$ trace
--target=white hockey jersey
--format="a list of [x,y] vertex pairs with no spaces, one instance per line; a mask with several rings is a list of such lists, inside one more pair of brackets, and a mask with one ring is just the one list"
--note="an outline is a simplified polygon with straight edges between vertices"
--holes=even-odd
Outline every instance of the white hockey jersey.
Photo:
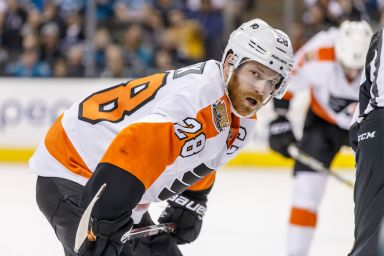
[[310,108],[315,114],[328,122],[338,126],[343,129],[348,129],[358,100],[360,79],[360,75],[356,77],[353,81],[348,81],[343,70],[341,65],[335,59],[334,45],[337,32],[337,28],[332,28],[327,31],[320,32],[305,44],[295,55],[295,68],[291,74],[289,90],[284,99],[288,99],[296,93],[304,90],[310,87]]
[[44,140],[30,160],[30,168],[40,176],[61,177],[84,185],[91,176],[97,165],[101,162],[111,163],[134,175],[145,185],[145,192],[139,204],[143,204],[165,200],[175,194],[174,187],[187,187],[192,190],[202,190],[212,185],[215,173],[199,173],[193,169],[203,163],[211,169],[218,169],[232,159],[251,138],[254,131],[256,118],[240,118],[232,114],[230,102],[224,89],[225,85],[218,62],[212,60],[179,69],[132,80],[94,93],[76,103],[59,118],[47,133]]

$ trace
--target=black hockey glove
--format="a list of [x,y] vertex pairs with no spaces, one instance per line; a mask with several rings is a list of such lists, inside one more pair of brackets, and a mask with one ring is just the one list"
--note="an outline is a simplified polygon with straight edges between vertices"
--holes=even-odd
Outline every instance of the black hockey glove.
[[[168,234],[162,233],[157,235],[135,239],[131,241],[132,249],[132,256],[165,256],[163,255],[172,256],[183,256],[179,249],[174,238]],[[134,224],[134,228],[149,226],[154,224],[148,212],[146,212],[143,216],[139,224],[135,225]]]
[[177,245],[175,239],[171,235],[163,233],[158,235],[142,238],[133,241],[133,256],[165,256],[163,255],[172,256],[183,256]]
[[358,145],[358,139],[359,123],[355,122],[350,128],[349,133],[349,141],[350,145],[355,152],[356,152]]
[[171,234],[175,239],[178,244],[182,244],[189,243],[195,240],[199,235],[202,225],[202,220],[204,215],[206,211],[206,206],[207,198],[206,194],[199,194],[199,192],[195,192],[186,190],[181,194],[175,196],[168,200],[168,205],[162,213],[159,218],[159,223],[163,223],[172,222],[177,225],[175,234]]
[[129,215],[127,214],[114,221],[96,220],[91,218],[89,230],[87,239],[85,240],[80,249],[78,255],[81,256],[119,256],[123,248],[129,237],[129,233],[133,226],[133,222]]
[[269,127],[269,144],[272,149],[277,152],[286,157],[291,157],[288,151],[288,146],[291,144],[295,144],[297,141],[293,133],[291,124],[289,120],[284,116],[280,114],[277,118],[270,122]]

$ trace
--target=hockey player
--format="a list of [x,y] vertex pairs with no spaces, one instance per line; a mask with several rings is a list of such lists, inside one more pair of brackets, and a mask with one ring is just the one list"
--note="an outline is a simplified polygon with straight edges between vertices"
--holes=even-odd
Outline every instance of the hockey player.
[[[384,255],[384,235],[383,225],[384,211],[384,197],[383,188],[384,184],[383,165],[383,141],[384,127],[382,124],[384,117],[384,78],[383,61],[384,57],[383,44],[383,29],[379,29],[372,37],[367,56],[361,81],[359,97],[359,104],[355,111],[355,113],[350,130],[350,137],[351,145],[356,153],[356,181],[354,190],[355,212],[355,232],[354,230],[355,242],[349,256]],[[378,239],[381,227],[381,233],[380,242]],[[378,249],[378,242],[380,247],[380,252]]]
[[[192,242],[198,237],[206,208],[207,198],[215,177],[215,170],[220,168],[237,154],[239,150],[250,140],[255,129],[256,113],[271,97],[281,98],[286,91],[287,81],[293,62],[291,43],[285,33],[271,27],[259,18],[243,24],[231,34],[221,62],[211,60],[183,68],[136,79],[99,91],[87,96],[63,113],[52,126],[30,161],[30,168],[38,174],[37,185],[37,204],[54,229],[58,238],[63,245],[66,255],[142,255],[162,255],[166,256],[181,255],[177,245]],[[124,244],[133,225],[145,226],[152,223],[147,211],[149,203],[168,200],[168,205],[160,217],[159,223],[174,222],[178,227],[173,235],[164,234],[135,241],[132,245]],[[75,235],[82,215],[103,184],[107,184],[91,212],[87,238],[80,248],[79,254],[74,253]]]
[[[276,100],[274,104],[278,117],[270,123],[270,131],[269,142],[272,149],[287,157],[291,157],[287,149],[289,145],[296,142],[290,121],[285,116],[289,106],[289,98],[298,92],[310,88],[310,106],[305,120],[302,139],[298,142],[298,147],[306,153],[321,161],[328,168],[341,147],[349,145],[348,140],[348,129],[358,98],[358,91],[361,73],[372,32],[369,24],[364,21],[344,21],[339,28],[334,28],[318,33],[303,46],[295,55],[295,63],[286,100]],[[294,167],[293,192],[287,239],[287,256],[299,256],[308,255],[317,220],[317,212],[325,189],[328,175],[317,172],[296,160]]]

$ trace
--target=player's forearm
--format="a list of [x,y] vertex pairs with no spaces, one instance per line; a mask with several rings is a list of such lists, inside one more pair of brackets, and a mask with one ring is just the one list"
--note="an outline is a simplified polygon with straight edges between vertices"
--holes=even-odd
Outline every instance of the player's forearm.
[[113,220],[128,213],[131,214],[133,208],[137,205],[145,191],[145,188],[142,182],[129,172],[109,163],[100,163],[86,185],[82,196],[81,205],[85,208],[101,186],[106,183],[106,188],[99,200],[95,205],[92,212],[92,216],[98,219]]

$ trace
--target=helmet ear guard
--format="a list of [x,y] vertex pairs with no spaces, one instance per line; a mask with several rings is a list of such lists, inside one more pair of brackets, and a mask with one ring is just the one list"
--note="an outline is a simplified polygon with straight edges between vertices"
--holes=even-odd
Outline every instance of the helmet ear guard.
[[282,77],[280,81],[276,86],[276,88],[272,94],[273,97],[277,99],[282,99],[286,92],[288,88],[288,80],[290,79]]

